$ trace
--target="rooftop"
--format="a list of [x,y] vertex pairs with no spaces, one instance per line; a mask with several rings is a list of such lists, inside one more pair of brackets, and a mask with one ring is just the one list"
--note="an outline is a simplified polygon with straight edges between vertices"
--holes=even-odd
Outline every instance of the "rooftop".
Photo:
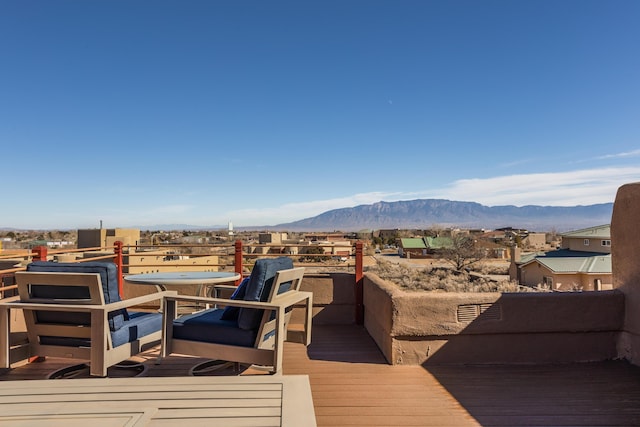
[[[284,375],[304,374],[309,376],[318,426],[343,426],[350,425],[373,426],[511,426],[522,425],[555,426],[640,425],[640,368],[623,361],[588,363],[522,365],[393,366],[388,364],[364,328],[356,325],[325,326],[317,325],[313,333],[313,342],[308,348],[296,343],[286,343],[284,358]],[[172,356],[159,365],[154,364],[157,348],[142,354],[137,358],[149,368],[144,375],[154,377],[183,376],[202,359]],[[43,362],[25,365],[0,375],[0,380],[20,380],[43,379],[54,370],[70,364],[70,360],[50,358]],[[254,370],[244,370],[241,375],[263,374]],[[112,369],[109,376],[117,376],[118,372]]]

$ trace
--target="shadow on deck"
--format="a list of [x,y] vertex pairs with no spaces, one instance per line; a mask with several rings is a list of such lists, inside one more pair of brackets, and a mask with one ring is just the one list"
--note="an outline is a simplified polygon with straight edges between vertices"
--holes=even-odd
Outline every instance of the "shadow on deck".
[[[640,425],[640,368],[621,361],[590,363],[546,365],[438,366],[390,366],[363,327],[352,325],[314,326],[313,342],[308,348],[296,343],[285,343],[284,375],[303,374],[309,376],[318,426],[345,426],[349,425],[378,426],[588,426],[594,425],[621,426]],[[155,363],[159,349],[155,348],[135,358],[148,368],[143,375],[161,377],[189,375],[189,368],[205,359],[172,356],[159,365]],[[50,372],[73,363],[68,360],[49,358],[41,363],[31,363],[0,374],[0,380],[45,379]],[[240,375],[263,374],[260,370],[244,369]],[[121,376],[123,372],[111,369],[109,376]],[[217,374],[234,375],[232,368]]]

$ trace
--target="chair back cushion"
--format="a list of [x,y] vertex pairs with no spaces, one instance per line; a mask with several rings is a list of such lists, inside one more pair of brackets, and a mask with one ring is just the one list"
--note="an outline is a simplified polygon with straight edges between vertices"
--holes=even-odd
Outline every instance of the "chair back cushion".
[[[118,272],[116,264],[111,262],[103,262],[97,261],[78,263],[61,263],[46,261],[36,261],[27,265],[27,271],[40,272],[57,272],[80,273],[99,273],[103,290],[104,298],[106,304],[121,301],[118,286]],[[128,319],[128,315],[127,311],[123,309],[110,313],[108,321],[111,331],[115,331],[121,328]],[[56,291],[60,292],[60,287],[56,287]],[[47,293],[46,288],[40,292]],[[77,292],[77,288],[70,290]],[[73,296],[66,295],[68,298]]]
[[[233,293],[230,297],[230,299],[235,300],[244,300],[246,292],[247,285],[249,281],[249,277],[245,277],[242,281],[237,287]],[[228,320],[237,321],[239,315],[240,307],[226,306],[221,316],[221,320]]]
[[[248,282],[244,300],[247,301],[267,301],[273,284],[276,273],[280,270],[289,269],[293,268],[293,261],[288,257],[280,257],[276,258],[264,258],[256,260]],[[238,326],[242,329],[249,330],[253,330],[259,327],[263,313],[262,309],[255,309],[241,308],[238,317]]]

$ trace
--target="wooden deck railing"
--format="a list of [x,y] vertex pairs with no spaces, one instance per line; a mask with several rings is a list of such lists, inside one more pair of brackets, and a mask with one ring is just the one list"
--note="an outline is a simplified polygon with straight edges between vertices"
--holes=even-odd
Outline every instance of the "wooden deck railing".
[[[176,268],[199,267],[186,262],[181,265],[180,258],[184,256],[191,260],[198,257],[218,256],[218,262],[205,264],[220,271],[235,271],[243,276],[247,276],[256,258],[267,257],[290,256],[296,266],[305,266],[311,271],[326,272],[344,271],[353,272],[355,279],[355,312],[356,322],[361,324],[363,320],[362,286],[363,278],[363,242],[357,242],[349,247],[349,257],[342,253],[299,253],[296,248],[309,247],[305,245],[285,244],[260,244],[246,243],[239,240],[231,243],[217,244],[180,244],[126,245],[117,240],[112,247],[97,247],[77,249],[51,250],[45,246],[38,246],[19,255],[3,255],[0,259],[15,259],[17,263],[26,264],[32,261],[54,260],[56,256],[75,255],[75,259],[69,262],[86,262],[102,260],[114,261],[119,269],[119,292],[123,296],[123,276],[145,269],[155,272],[167,267]],[[14,282],[15,272],[26,270],[25,265],[8,269],[0,270],[0,298],[14,295],[16,288]],[[167,251],[166,256],[175,257],[172,263],[154,261],[131,263],[131,256],[143,256],[147,253],[161,256],[163,251]],[[347,262],[326,263],[327,258],[347,258]],[[322,248],[331,248],[336,246],[329,243],[313,245]]]

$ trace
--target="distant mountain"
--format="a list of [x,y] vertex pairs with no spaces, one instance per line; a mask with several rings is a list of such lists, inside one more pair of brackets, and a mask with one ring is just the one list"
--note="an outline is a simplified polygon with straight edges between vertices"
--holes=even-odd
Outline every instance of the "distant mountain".
[[478,228],[492,229],[506,227],[521,228],[533,231],[548,231],[553,229],[560,232],[578,229],[610,223],[614,203],[597,204],[585,206],[561,207],[531,205],[520,207],[510,205],[489,207],[473,202],[465,202],[436,199],[420,199],[416,200],[392,202],[379,202],[374,204],[331,210],[314,217],[268,228],[293,231],[331,231],[335,230],[348,231],[387,229],[427,229],[435,226],[442,227]]
[[[614,203],[597,204],[584,206],[562,207],[532,205],[520,207],[510,205],[489,207],[473,202],[465,202],[436,199],[420,199],[416,200],[392,202],[378,202],[374,204],[331,210],[313,217],[273,226],[236,226],[237,231],[265,230],[300,231],[352,231],[390,229],[427,229],[433,227],[449,227],[493,229],[504,227],[522,228],[534,231],[549,231],[553,229],[559,232],[574,230],[610,223]],[[143,230],[187,230],[192,231],[218,229],[226,229],[228,225],[202,226],[183,224],[163,224],[150,226],[129,226],[125,228],[137,228]],[[0,230],[17,230],[3,226]]]

